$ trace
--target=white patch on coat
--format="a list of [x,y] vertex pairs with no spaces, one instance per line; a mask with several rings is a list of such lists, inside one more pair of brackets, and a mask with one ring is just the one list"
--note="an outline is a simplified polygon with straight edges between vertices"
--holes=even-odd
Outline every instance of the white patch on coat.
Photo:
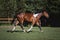
[[14,31],[16,27],[13,27],[12,31]]
[[32,27],[33,28],[32,24],[31,26],[27,31],[27,32],[31,31]]
[[35,17],[36,17],[39,15],[37,14],[32,15]]

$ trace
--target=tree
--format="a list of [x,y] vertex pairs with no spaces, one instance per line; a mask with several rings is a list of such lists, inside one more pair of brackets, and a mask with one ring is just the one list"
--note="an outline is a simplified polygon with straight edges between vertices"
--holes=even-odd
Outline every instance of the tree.
[[52,26],[60,26],[60,18],[59,20],[60,14],[60,0],[48,0],[48,7],[50,11],[49,10],[50,14],[50,22]]

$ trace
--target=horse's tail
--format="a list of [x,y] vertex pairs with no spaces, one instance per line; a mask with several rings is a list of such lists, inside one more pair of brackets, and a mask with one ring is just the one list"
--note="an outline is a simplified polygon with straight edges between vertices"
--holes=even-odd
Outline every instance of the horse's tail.
[[14,22],[17,18],[15,15],[11,23],[11,25],[15,23]]

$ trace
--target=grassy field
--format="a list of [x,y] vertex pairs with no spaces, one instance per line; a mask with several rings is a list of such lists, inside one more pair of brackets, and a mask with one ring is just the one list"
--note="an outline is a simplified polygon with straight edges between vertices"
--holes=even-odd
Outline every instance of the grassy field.
[[[0,26],[0,40],[60,40],[60,28],[58,27],[53,28],[55,27],[42,27],[42,28],[44,32],[40,32],[38,28],[39,27],[35,27],[31,30],[33,31],[29,33],[23,32],[22,32],[20,27],[18,26],[17,26],[15,31],[17,32],[10,33],[12,32],[7,32],[9,29],[10,31],[12,26]],[[28,27],[25,27],[25,29],[28,29]]]

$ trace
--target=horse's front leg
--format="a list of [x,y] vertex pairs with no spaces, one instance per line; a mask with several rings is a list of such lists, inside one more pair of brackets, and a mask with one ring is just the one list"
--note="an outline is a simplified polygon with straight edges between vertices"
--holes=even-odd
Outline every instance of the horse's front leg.
[[32,24],[31,27],[26,31],[29,32],[32,30],[33,26]]
[[39,19],[36,24],[37,24],[41,32],[43,32],[41,25],[41,21]]
[[32,29],[35,23],[35,21],[32,21],[32,25],[31,26],[27,31],[28,32],[30,32]]

